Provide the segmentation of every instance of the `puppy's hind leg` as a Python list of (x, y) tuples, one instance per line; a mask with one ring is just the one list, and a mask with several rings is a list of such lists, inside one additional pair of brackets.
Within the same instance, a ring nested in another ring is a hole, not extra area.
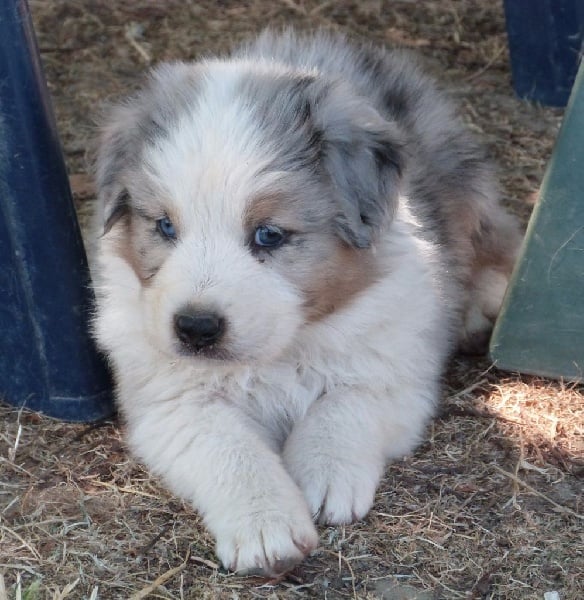
[(471, 354), (481, 354), (486, 352), (493, 326), (500, 310), (518, 252), (521, 238), (515, 219), (510, 215), (506, 214), (501, 206), (491, 206), (492, 214), (483, 215), (481, 219), (481, 231), (476, 233), (473, 240), (475, 259), (472, 269), (468, 291), (468, 298), (459, 345), (463, 352)]
[(500, 309), (508, 283), (508, 275), (493, 268), (487, 267), (475, 274), (472, 279), (467, 308), (464, 317), (463, 328), (459, 344), (460, 350), (468, 354), (482, 354), (486, 352), (493, 326)]

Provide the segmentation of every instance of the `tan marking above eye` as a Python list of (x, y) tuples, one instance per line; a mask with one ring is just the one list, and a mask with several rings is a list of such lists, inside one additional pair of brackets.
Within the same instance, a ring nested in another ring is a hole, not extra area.
[(244, 227), (248, 231), (254, 231), (258, 226), (265, 225), (274, 225), (285, 231), (304, 231), (308, 225), (307, 221), (302, 209), (303, 203), (301, 199), (297, 199), (287, 194), (274, 192), (257, 195), (249, 200), (248, 204), (243, 216)]

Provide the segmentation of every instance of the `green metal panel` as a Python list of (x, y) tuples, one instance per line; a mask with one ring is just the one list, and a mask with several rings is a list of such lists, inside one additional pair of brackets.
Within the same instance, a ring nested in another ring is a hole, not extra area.
[(518, 264), (515, 271), (491, 340), (490, 353), (497, 366), (504, 369), (578, 381), (584, 380), (584, 61), (580, 67), (554, 150), (543, 181), (539, 199), (530, 221)]

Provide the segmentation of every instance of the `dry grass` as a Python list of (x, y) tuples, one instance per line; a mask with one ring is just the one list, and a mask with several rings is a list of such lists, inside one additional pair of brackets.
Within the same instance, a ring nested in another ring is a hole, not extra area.
[[(584, 408), (582, 387), (499, 373), (483, 361), (456, 358), (447, 375), (442, 412), (429, 432), (428, 441), (412, 456), (388, 468), (373, 509), (365, 521), (351, 526), (321, 529), (321, 545), (314, 555), (285, 579), (269, 582), (230, 575), (218, 567), (211, 540), (193, 510), (168, 494), (126, 454), (118, 422), (75, 426), (1, 407), (0, 452), (0, 598), (82, 598), (383, 598), (387, 600), (449, 598), (543, 598), (544, 592), (557, 591), (562, 600), (584, 598), (584, 504), (581, 491), (584, 471)], [(510, 86), (503, 18), (499, 4), (484, 0), (357, 1), (265, 0), (206, 2), (134, 0), (119, 4), (93, 0), (32, 1), (36, 26), (82, 222), (92, 193), (84, 174), (96, 107), (103, 101), (127, 92), (137, 84), (139, 73), (151, 63), (170, 58), (192, 58), (223, 49), (267, 24), (333, 27), (389, 44), (397, 43), (419, 49), (451, 85), (470, 125), (485, 137), (500, 165), (505, 198), (514, 211), (526, 221), (558, 128), (560, 111), (524, 104), (513, 97)]]

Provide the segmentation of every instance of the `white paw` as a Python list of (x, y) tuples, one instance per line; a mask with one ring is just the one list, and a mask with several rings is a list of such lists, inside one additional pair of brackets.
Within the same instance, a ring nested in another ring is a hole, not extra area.
[(289, 472), (303, 492), (314, 519), (323, 524), (346, 524), (363, 519), (371, 508), (380, 476), (381, 466), (377, 464), (340, 459), (323, 453), (309, 452), (305, 449), (301, 451), (288, 446), (283, 456)]
[(262, 511), (242, 517), (238, 523), (234, 523), (234, 528), (222, 527), (217, 536), (217, 554), (224, 567), (240, 574), (274, 576), (284, 573), (303, 560), (318, 545), (318, 534), (303, 501), (301, 506), (286, 514), (282, 510)]

